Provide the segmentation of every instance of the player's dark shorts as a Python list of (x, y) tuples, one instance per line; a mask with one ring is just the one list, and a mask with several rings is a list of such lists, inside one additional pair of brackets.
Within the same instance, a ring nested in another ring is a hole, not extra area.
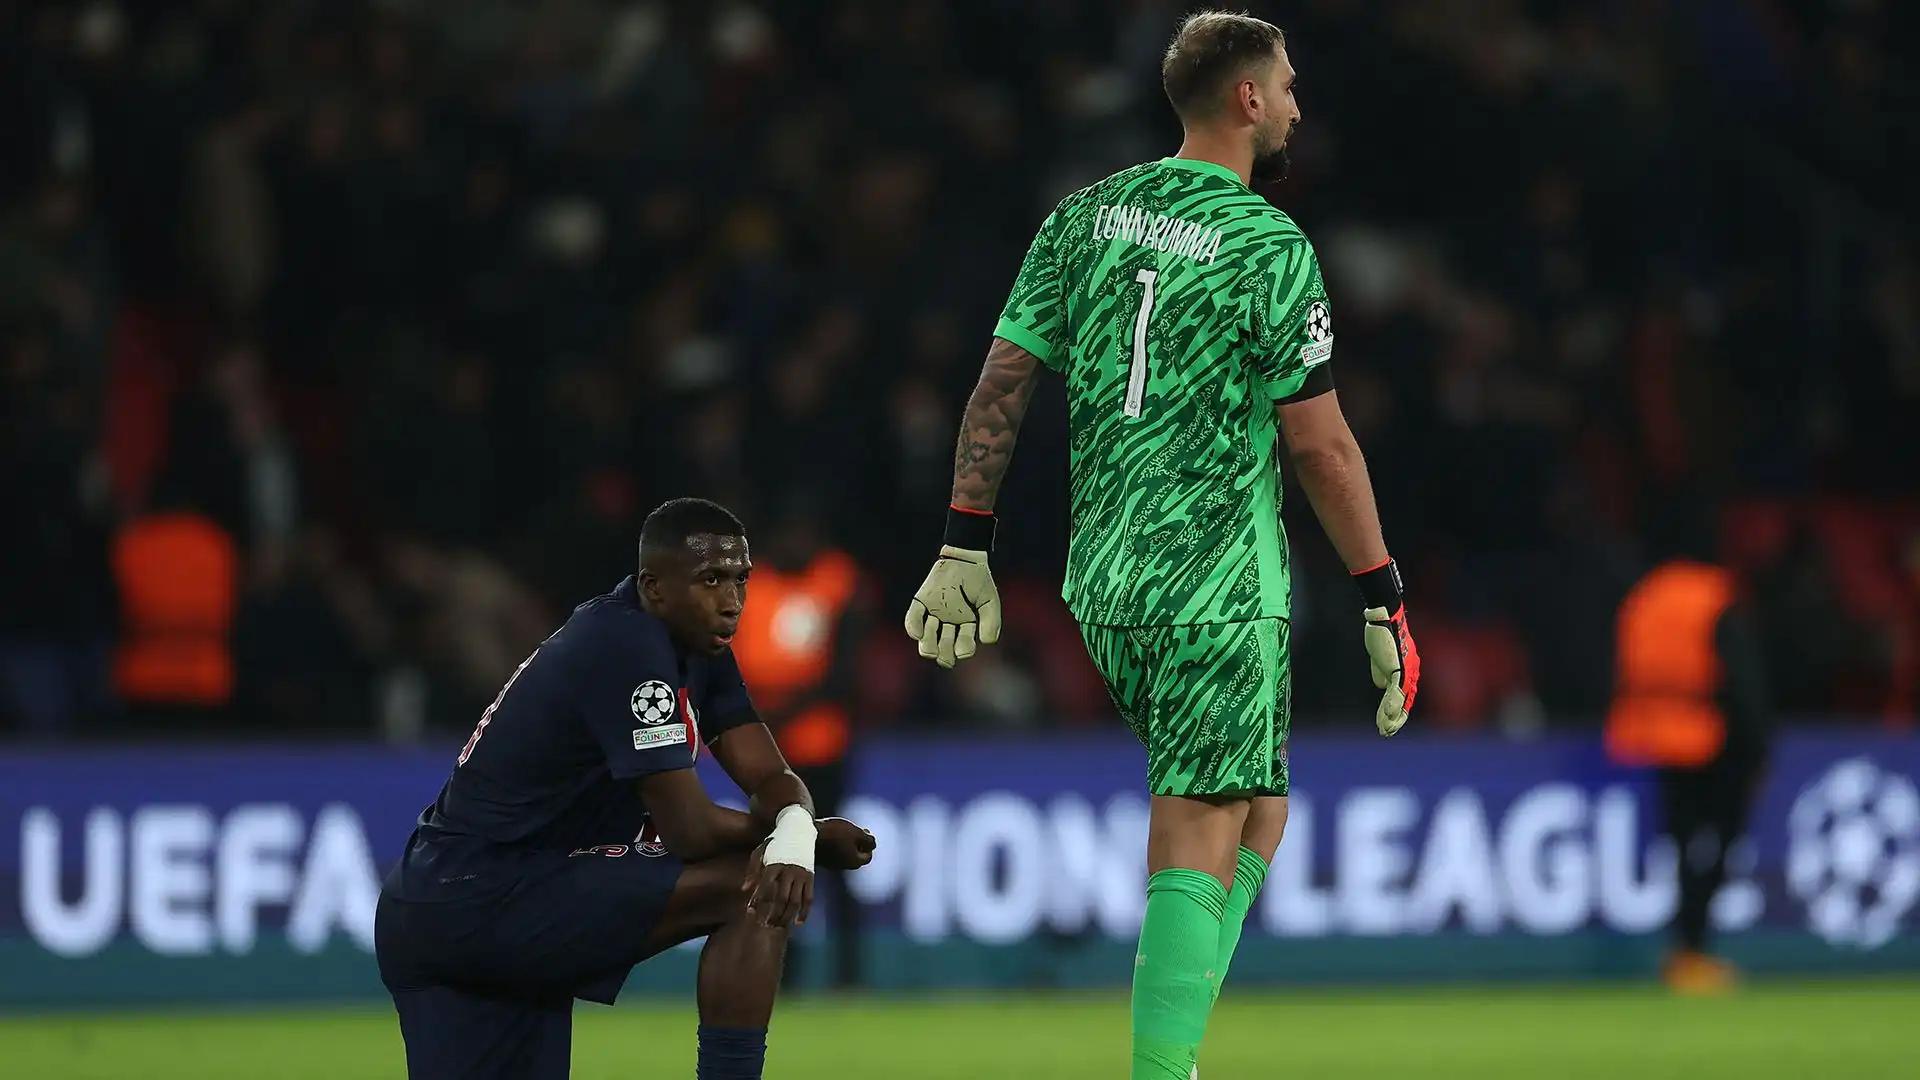
[(394, 998), (405, 1042), (410, 1080), (445, 1080), (501, 1077), (565, 1080), (569, 1069), (573, 999), (612, 1004), (633, 967), (656, 951), (649, 939), (679, 879), (683, 863), (670, 855), (646, 857), (628, 845), (614, 845), (585, 854), (544, 856), (521, 866), (499, 890), (478, 899), (404, 901), (383, 890), (375, 916), (376, 953), (382, 978)]
[(1290, 722), (1289, 625), (1285, 619), (1268, 618), (1240, 622), (1165, 626), (1118, 627), (1081, 624), (1082, 637), (1118, 711), (1148, 751), (1148, 792), (1157, 795), (1286, 795), (1290, 787), (1286, 748)]

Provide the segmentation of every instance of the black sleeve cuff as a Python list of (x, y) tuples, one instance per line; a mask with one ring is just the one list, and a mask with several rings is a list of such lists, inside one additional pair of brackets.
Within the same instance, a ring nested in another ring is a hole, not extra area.
[(948, 511), (943, 543), (948, 546), (970, 550), (990, 552), (995, 538), (997, 519), (994, 514), (969, 511), (950, 506)]
[(1301, 402), (1323, 395), (1335, 389), (1331, 361), (1322, 363), (1310, 370), (1305, 380), (1297, 390), (1276, 404), (1284, 405)]
[(703, 719), (700, 724), (700, 734), (703, 741), (711, 745), (727, 732), (743, 726), (764, 722), (753, 707), (731, 712), (710, 720)]
[(1353, 575), (1362, 596), (1365, 608), (1384, 608), (1390, 615), (1398, 611), (1402, 605), (1403, 584), (1396, 564), (1391, 558), (1379, 566)]

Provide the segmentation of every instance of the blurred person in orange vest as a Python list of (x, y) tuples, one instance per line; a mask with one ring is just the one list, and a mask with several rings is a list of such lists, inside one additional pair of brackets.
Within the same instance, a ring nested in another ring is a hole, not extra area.
[(239, 554), (230, 533), (183, 498), (164, 493), (156, 497), (152, 509), (128, 521), (113, 538), (112, 567), (121, 598), (122, 634), (113, 667), (114, 686), (133, 722), (163, 731), (217, 723), (233, 697), (236, 679), (230, 640), (238, 601)]
[[(757, 557), (750, 586), (753, 602), (745, 607), (732, 649), (755, 703), (789, 763), (812, 794), (819, 816), (837, 816), (845, 796), (857, 659), (867, 622), (860, 569), (849, 554), (830, 545), (817, 518), (807, 509), (792, 508), (783, 513)], [(836, 958), (830, 980), (837, 987), (857, 986), (861, 979), (860, 912), (846, 885), (845, 874), (822, 867), (818, 878), (831, 898), (827, 931)], [(785, 977), (790, 987), (798, 981), (804, 953), (797, 938), (790, 944)]]
[(1687, 994), (1727, 990), (1738, 977), (1732, 965), (1708, 953), (1711, 901), (1725, 882), (1728, 851), (1744, 831), (1769, 758), (1773, 720), (1756, 617), (1734, 573), (1712, 561), (1713, 543), (1706, 508), (1697, 505), (1665, 514), (1656, 530), (1664, 557), (1631, 588), (1618, 609), (1614, 698), (1606, 721), (1605, 744), (1616, 763), (1657, 770), (1663, 829), (1678, 854), (1679, 903), (1672, 926), (1673, 943), (1662, 972), (1669, 987)]

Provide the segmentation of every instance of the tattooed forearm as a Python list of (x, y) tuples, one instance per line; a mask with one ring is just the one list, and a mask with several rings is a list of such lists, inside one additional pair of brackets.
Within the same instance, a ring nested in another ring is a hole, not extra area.
[(1001, 338), (994, 339), (967, 407), (956, 448), (952, 503), (959, 508), (991, 511), (1010, 461), (1035, 383), (1039, 361), (1032, 353)]

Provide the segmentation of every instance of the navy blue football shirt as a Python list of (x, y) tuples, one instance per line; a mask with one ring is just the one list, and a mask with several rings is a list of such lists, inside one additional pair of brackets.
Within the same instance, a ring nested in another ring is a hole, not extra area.
[(701, 742), (758, 719), (731, 651), (712, 656), (679, 650), (663, 622), (640, 607), (635, 578), (630, 576), (611, 592), (584, 603), (515, 670), (477, 724), (437, 800), (423, 812), (390, 888), (407, 899), (483, 889), (529, 855), (645, 841), (651, 832), (635, 780), (650, 774), (693, 767)]

